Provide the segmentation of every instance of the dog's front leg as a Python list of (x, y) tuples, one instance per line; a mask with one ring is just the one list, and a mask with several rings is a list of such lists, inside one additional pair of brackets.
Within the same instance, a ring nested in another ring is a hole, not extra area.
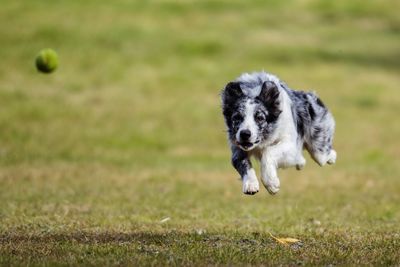
[(241, 176), (243, 184), (243, 193), (246, 194), (253, 195), (259, 191), (259, 183), (254, 170), (250, 161), (248, 153), (236, 147), (232, 146), (232, 164)]
[(275, 158), (274, 158), (273, 154), (266, 152), (264, 152), (261, 157), (261, 175), (262, 181), (264, 185), (270, 194), (275, 194), (279, 191), (280, 185), (280, 181), (277, 175), (277, 169), (278, 165)]

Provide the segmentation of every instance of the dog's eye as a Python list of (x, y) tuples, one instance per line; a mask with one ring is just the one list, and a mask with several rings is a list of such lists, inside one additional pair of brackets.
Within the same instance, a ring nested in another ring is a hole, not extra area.
[(237, 113), (232, 116), (232, 121), (237, 122), (241, 121), (242, 120), (242, 116), (239, 114)]
[(266, 120), (266, 117), (264, 113), (262, 112), (257, 112), (255, 115), (255, 120), (258, 122), (262, 122)]

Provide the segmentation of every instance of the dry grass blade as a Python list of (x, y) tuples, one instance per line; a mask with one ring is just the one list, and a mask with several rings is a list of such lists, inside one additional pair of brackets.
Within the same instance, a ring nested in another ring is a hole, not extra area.
[(169, 217), (165, 217), (167, 218), (162, 218), (164, 219), (160, 220), (160, 223), (164, 223), (169, 221), (170, 220), (172, 219)]
[(300, 242), (300, 240), (299, 239), (286, 237), (287, 238), (280, 238), (276, 237), (269, 232), (269, 235), (276, 241), (281, 244), (285, 245), (289, 245), (291, 244)]

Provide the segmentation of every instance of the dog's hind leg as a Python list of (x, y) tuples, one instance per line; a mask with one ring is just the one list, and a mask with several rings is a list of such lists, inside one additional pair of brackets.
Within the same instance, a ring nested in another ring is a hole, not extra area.
[(297, 170), (302, 170), (304, 167), (306, 163), (306, 161), (304, 157), (302, 156), (304, 155), (299, 155), (298, 158), (296, 165), (295, 165)]
[(324, 166), (326, 163), (330, 164), (334, 164), (336, 161), (336, 151), (332, 149), (329, 149), (331, 150), (327, 153), (318, 151), (310, 152), (311, 156), (320, 166)]
[(336, 151), (332, 147), (333, 138), (335, 125), (332, 115), (327, 111), (319, 120), (313, 122), (309, 133), (309, 137), (306, 139), (305, 146), (308, 151), (313, 159), (321, 166), (325, 165), (326, 163), (330, 164), (334, 164), (336, 160)]

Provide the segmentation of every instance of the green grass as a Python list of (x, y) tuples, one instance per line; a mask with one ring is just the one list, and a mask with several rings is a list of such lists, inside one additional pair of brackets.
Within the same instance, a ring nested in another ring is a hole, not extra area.
[[(143, 1), (43, 1), (3, 0), (0, 11), (0, 172), (0, 265), (249, 265), (400, 265), (400, 149), (398, 116), (400, 112), (400, 50), (400, 5), (394, 1), (230, 1), (159, 0)], [(277, 196), (269, 196), (264, 188), (255, 196), (243, 196), (237, 173), (232, 169), (220, 108), (219, 93), (224, 84), (242, 72), (264, 69), (277, 74), (293, 88), (316, 90), (335, 115), (337, 126), (335, 139), (338, 161), (336, 165), (320, 168), (307, 156), (308, 163), (303, 171), (280, 170), (281, 190)], [(53, 75), (43, 75), (34, 70), (34, 60), (39, 50), (48, 47), (55, 49), (60, 56), (60, 67)], [(277, 236), (299, 238), (302, 244), (282, 246), (269, 237), (269, 232)]]

